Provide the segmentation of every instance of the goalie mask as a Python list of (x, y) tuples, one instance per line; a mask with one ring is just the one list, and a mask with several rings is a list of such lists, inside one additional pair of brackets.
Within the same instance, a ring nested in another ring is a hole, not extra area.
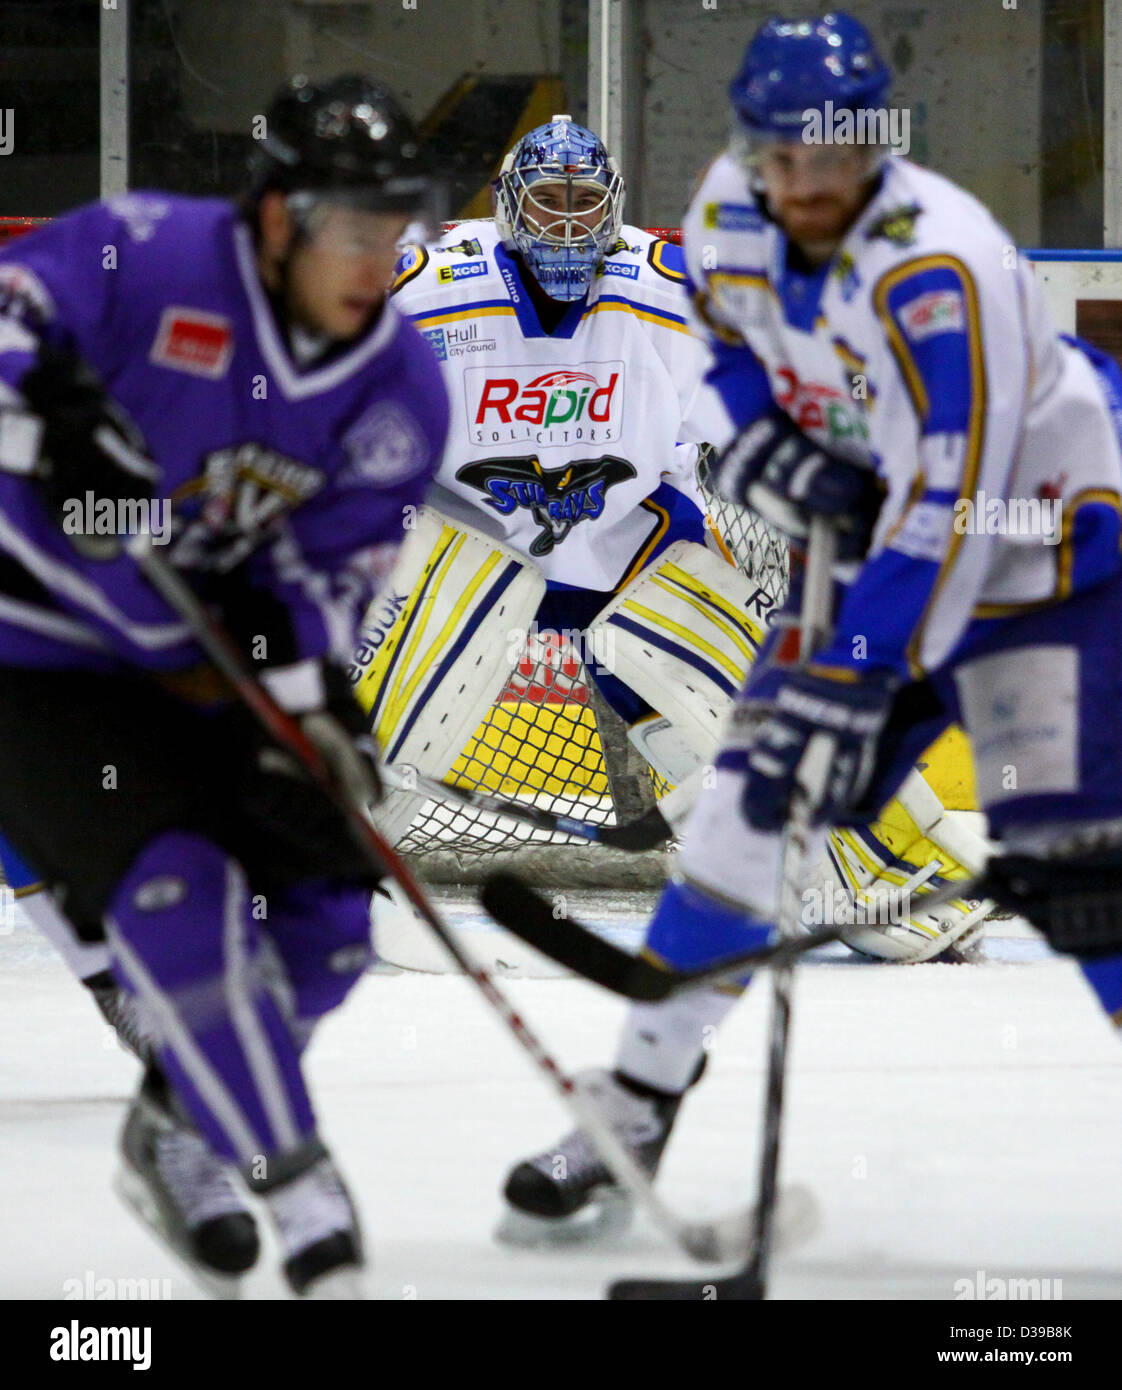
[(551, 122), (527, 133), (506, 157), (494, 187), (496, 225), (505, 245), (518, 251), (544, 292), (557, 301), (576, 301), (585, 295), (609, 250), (620, 236), (625, 185), (615, 161), (595, 134), (571, 121), (568, 115), (555, 115)]

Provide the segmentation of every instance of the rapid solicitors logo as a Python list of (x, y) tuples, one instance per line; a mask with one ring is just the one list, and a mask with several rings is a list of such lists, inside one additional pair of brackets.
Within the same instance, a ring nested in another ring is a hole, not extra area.
[(621, 435), (625, 394), (625, 367), (622, 361), (586, 364), (579, 368), (556, 367), (542, 373), (537, 366), (469, 368), (464, 375), (469, 432), (475, 444), (497, 444), (524, 440), (539, 443), (609, 443)]
[(910, 111), (906, 108), (864, 108), (856, 111), (846, 108), (836, 109), (832, 100), (827, 100), (822, 110), (808, 109), (802, 112), (803, 127), (802, 138), (804, 143), (810, 145), (887, 145), (900, 155), (907, 155), (910, 150)]

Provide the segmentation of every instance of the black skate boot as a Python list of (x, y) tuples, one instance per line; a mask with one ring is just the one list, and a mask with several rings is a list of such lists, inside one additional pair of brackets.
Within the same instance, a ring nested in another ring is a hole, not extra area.
[[(503, 1193), (510, 1208), (495, 1236), (506, 1244), (529, 1245), (585, 1241), (620, 1232), (630, 1221), (632, 1206), (630, 1195), (620, 1188), (594, 1147), (579, 1129), (566, 1136), (555, 1147), (518, 1164), (509, 1174)], [(611, 1128), (653, 1179), (683, 1098), (654, 1091), (615, 1072), (588, 1071), (575, 1078), (582, 1091), (596, 1103)]]
[(186, 1264), (197, 1281), (215, 1298), (239, 1298), (239, 1278), (255, 1265), (260, 1250), (256, 1224), (237, 1189), (235, 1170), (213, 1154), (201, 1136), (175, 1112), (163, 1076), (151, 1068), (127, 1115), (120, 1141), (122, 1164), (116, 1183), (119, 1194), (145, 1225)]
[(320, 1299), (363, 1299), (367, 1297), (363, 1281), (364, 1260), (361, 1236), (355, 1208), (329, 1154), (317, 1142), (297, 1162), (299, 1171), (259, 1186), (268, 1206), (285, 1253), (283, 1271), (286, 1279), (296, 1296)]

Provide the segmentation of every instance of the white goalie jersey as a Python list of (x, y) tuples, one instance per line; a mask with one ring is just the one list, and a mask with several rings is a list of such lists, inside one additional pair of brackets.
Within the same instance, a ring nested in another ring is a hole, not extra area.
[(591, 590), (610, 590), (643, 565), (670, 525), (666, 505), (651, 496), (666, 482), (702, 507), (695, 477), (698, 443), (723, 439), (730, 429), (717, 395), (704, 384), (709, 352), (689, 331), (681, 251), (651, 234), (626, 225), (586, 299), (570, 306), (552, 334), (544, 333), (517, 262), (507, 254), (491, 221), (462, 222), (436, 244), (407, 248), (395, 280), (395, 304), (429, 341), (441, 364), (451, 403), (451, 425), (443, 464), (437, 476), (440, 511), (459, 517), (521, 553), (548, 579)]

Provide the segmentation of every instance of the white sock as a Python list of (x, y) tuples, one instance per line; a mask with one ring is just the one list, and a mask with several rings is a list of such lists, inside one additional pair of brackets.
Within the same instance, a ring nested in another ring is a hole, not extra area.
[(681, 1094), (692, 1079), (703, 1054), (712, 1044), (721, 1023), (740, 995), (723, 991), (697, 989), (679, 998), (656, 1004), (633, 1004), (628, 1013), (617, 1054), (616, 1068), (626, 1076), (664, 1092)]

